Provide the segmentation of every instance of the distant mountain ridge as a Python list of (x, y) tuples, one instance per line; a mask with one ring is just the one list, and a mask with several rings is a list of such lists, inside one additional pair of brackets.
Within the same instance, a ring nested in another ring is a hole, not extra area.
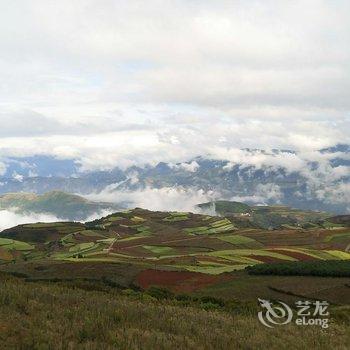
[[(40, 158), (40, 166), (35, 166), (36, 158), (16, 160), (16, 165), (21, 164), (25, 170), (21, 173), (19, 168), (11, 168), (0, 179), (0, 193), (15, 192), (32, 192), (40, 194), (54, 190), (58, 190), (71, 193), (88, 194), (102, 192), (108, 187), (108, 191), (137, 191), (147, 188), (169, 188), (196, 189), (214, 193), (216, 198), (220, 198), (253, 204), (284, 204), (292, 207), (343, 214), (350, 212), (350, 145), (338, 145), (320, 151), (309, 158), (302, 157), (298, 152), (287, 150), (273, 150), (269, 151), (249, 149), (239, 150), (234, 155), (231, 161), (227, 160), (198, 157), (186, 162), (176, 164), (161, 162), (155, 165), (135, 166), (124, 169), (116, 168), (106, 171), (79, 172), (78, 161), (71, 160), (67, 161), (45, 158)], [(50, 164), (51, 172), (49, 176), (44, 164)], [(30, 163), (31, 175), (24, 166)]]
[(52, 191), (42, 195), (38, 195), (34, 193), (11, 193), (0, 195), (0, 210), (12, 210), (18, 213), (42, 213), (51, 214), (59, 218), (69, 220), (83, 220), (94, 214), (101, 212), (104, 210), (115, 210), (120, 209), (120, 206), (112, 203), (92, 202), (80, 196), (59, 191)]

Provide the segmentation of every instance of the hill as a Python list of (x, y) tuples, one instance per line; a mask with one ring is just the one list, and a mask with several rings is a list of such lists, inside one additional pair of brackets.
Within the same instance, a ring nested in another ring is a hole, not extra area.
[(336, 222), (330, 223), (327, 220), (331, 215), (323, 212), (318, 212), (289, 208), (291, 207), (280, 205), (272, 205), (250, 206), (244, 203), (232, 201), (219, 200), (197, 205), (198, 208), (204, 213), (211, 213), (214, 215), (218, 215), (228, 217), (235, 222), (236, 226), (243, 228), (279, 229), (284, 228), (289, 228), (296, 229), (301, 228), (324, 227), (331, 226)]
[[(41, 223), (22, 225), (0, 232), (0, 269), (24, 274), (29, 278), (40, 278), (58, 279), (77, 278), (112, 279), (114, 283), (125, 286), (136, 285), (146, 289), (154, 284), (180, 292), (191, 291), (201, 292), (214, 287), (229, 285), (239, 278), (254, 285), (258, 282), (247, 275), (246, 268), (260, 264), (271, 264), (287, 262), (317, 262), (350, 259), (350, 233), (348, 228), (337, 225), (324, 227), (315, 225), (307, 229), (285, 225), (275, 230), (267, 230), (255, 227), (245, 228), (238, 227), (236, 217), (221, 217), (182, 212), (156, 212), (138, 208), (128, 211), (118, 212), (85, 224), (65, 222), (46, 224)], [(276, 282), (266, 280), (259, 281), (260, 287), (245, 294), (248, 299), (263, 291), (269, 295), (275, 294), (267, 288)], [(223, 291), (240, 295), (242, 290), (237, 286), (233, 292), (230, 287), (221, 287)], [(331, 299), (341, 303), (348, 299), (337, 297), (337, 293), (330, 294)], [(336, 271), (330, 271), (328, 276), (337, 276)], [(328, 288), (331, 292), (334, 280)], [(314, 278), (310, 283), (316, 283)], [(295, 287), (289, 286), (290, 291)]]
[(11, 209), (21, 213), (44, 213), (51, 214), (59, 218), (70, 220), (83, 220), (96, 213), (105, 210), (113, 210), (120, 209), (120, 207), (112, 203), (92, 202), (78, 195), (57, 191), (53, 191), (40, 195), (32, 193), (9, 193), (0, 195), (0, 209)]
[(338, 224), (350, 227), (350, 215), (341, 215), (333, 217), (332, 217), (327, 220), (335, 224)]
[(232, 214), (242, 214), (251, 213), (251, 208), (249, 205), (239, 202), (220, 200), (216, 201), (210, 202), (199, 204), (198, 203), (198, 207), (203, 210), (212, 210), (217, 214), (224, 216)]
[(84, 230), (85, 226), (83, 224), (75, 222), (58, 222), (56, 223), (40, 223), (20, 225), (12, 228), (3, 230), (0, 234), (2, 238), (14, 239), (14, 240), (27, 242), (34, 243), (39, 243), (54, 242), (62, 237), (67, 234), (79, 231), (80, 230)]

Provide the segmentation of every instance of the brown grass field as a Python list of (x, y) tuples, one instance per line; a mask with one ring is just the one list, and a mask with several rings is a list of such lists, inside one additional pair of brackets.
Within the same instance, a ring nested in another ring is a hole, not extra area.
[(208, 309), (203, 305), (189, 305), (170, 299), (158, 300), (147, 294), (130, 294), (120, 293), (113, 290), (100, 290), (88, 284), (73, 285), (38, 283), (27, 283), (12, 277), (0, 275), (1, 284), (0, 293), (0, 343), (2, 349), (144, 349), (287, 349), (348, 349), (350, 338), (348, 311), (340, 310), (335, 313), (329, 329), (322, 330), (316, 327), (299, 327), (292, 324), (273, 329), (267, 329), (258, 322), (255, 308)]

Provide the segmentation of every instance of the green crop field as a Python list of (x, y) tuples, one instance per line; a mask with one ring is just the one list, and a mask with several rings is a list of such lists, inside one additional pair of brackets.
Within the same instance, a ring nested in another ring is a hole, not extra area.
[(143, 247), (148, 250), (157, 255), (174, 255), (176, 252), (173, 248), (164, 246), (152, 246), (144, 245)]
[(333, 242), (346, 241), (350, 241), (350, 232), (346, 232), (346, 233), (333, 234), (328, 236), (324, 239), (324, 242), (330, 242), (335, 241)]
[(222, 236), (218, 237), (219, 239), (230, 243), (234, 245), (247, 245), (245, 244), (252, 245), (259, 245), (259, 243), (255, 240), (251, 238), (237, 234), (237, 235)]
[(190, 271), (208, 274), (212, 275), (216, 275), (228, 272), (230, 272), (243, 269), (247, 267), (249, 265), (242, 265), (236, 264), (238, 265), (224, 266), (207, 266), (203, 265), (199, 266), (189, 266), (185, 268), (189, 271)]
[(4, 238), (0, 238), (0, 247), (1, 247), (8, 250), (20, 250), (18, 251), (27, 250), (31, 250), (35, 247), (25, 242)]
[(284, 260), (288, 260), (293, 261), (297, 259), (292, 258), (292, 257), (271, 251), (260, 249), (235, 249), (233, 250), (226, 250), (210, 253), (210, 255), (221, 257), (225, 257), (230, 256), (234, 257), (237, 256), (247, 257), (254, 256), (265, 256), (279, 259)]
[(191, 234), (199, 235), (204, 234), (217, 234), (229, 231), (235, 230), (235, 226), (232, 223), (232, 222), (227, 219), (223, 219), (223, 220), (214, 221), (208, 224), (208, 226), (203, 226), (188, 228), (184, 229), (185, 232)]
[(185, 221), (189, 219), (188, 213), (184, 212), (169, 212), (170, 215), (164, 218), (163, 221), (168, 222), (172, 222)]

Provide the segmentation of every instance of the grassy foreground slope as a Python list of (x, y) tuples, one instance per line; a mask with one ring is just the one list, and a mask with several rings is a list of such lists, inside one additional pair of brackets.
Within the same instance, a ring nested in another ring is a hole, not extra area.
[(331, 326), (328, 330), (317, 327), (299, 327), (292, 324), (273, 329), (264, 328), (257, 320), (256, 310), (248, 307), (213, 306), (208, 309), (209, 302), (204, 305), (171, 298), (156, 298), (150, 294), (140, 293), (130, 294), (113, 289), (109, 290), (86, 284), (64, 284), (56, 285), (40, 283), (26, 283), (15, 278), (0, 274), (0, 345), (6, 349), (147, 349), (280, 349), (288, 347), (295, 349), (346, 349), (350, 342), (349, 309), (335, 310), (332, 314)]

